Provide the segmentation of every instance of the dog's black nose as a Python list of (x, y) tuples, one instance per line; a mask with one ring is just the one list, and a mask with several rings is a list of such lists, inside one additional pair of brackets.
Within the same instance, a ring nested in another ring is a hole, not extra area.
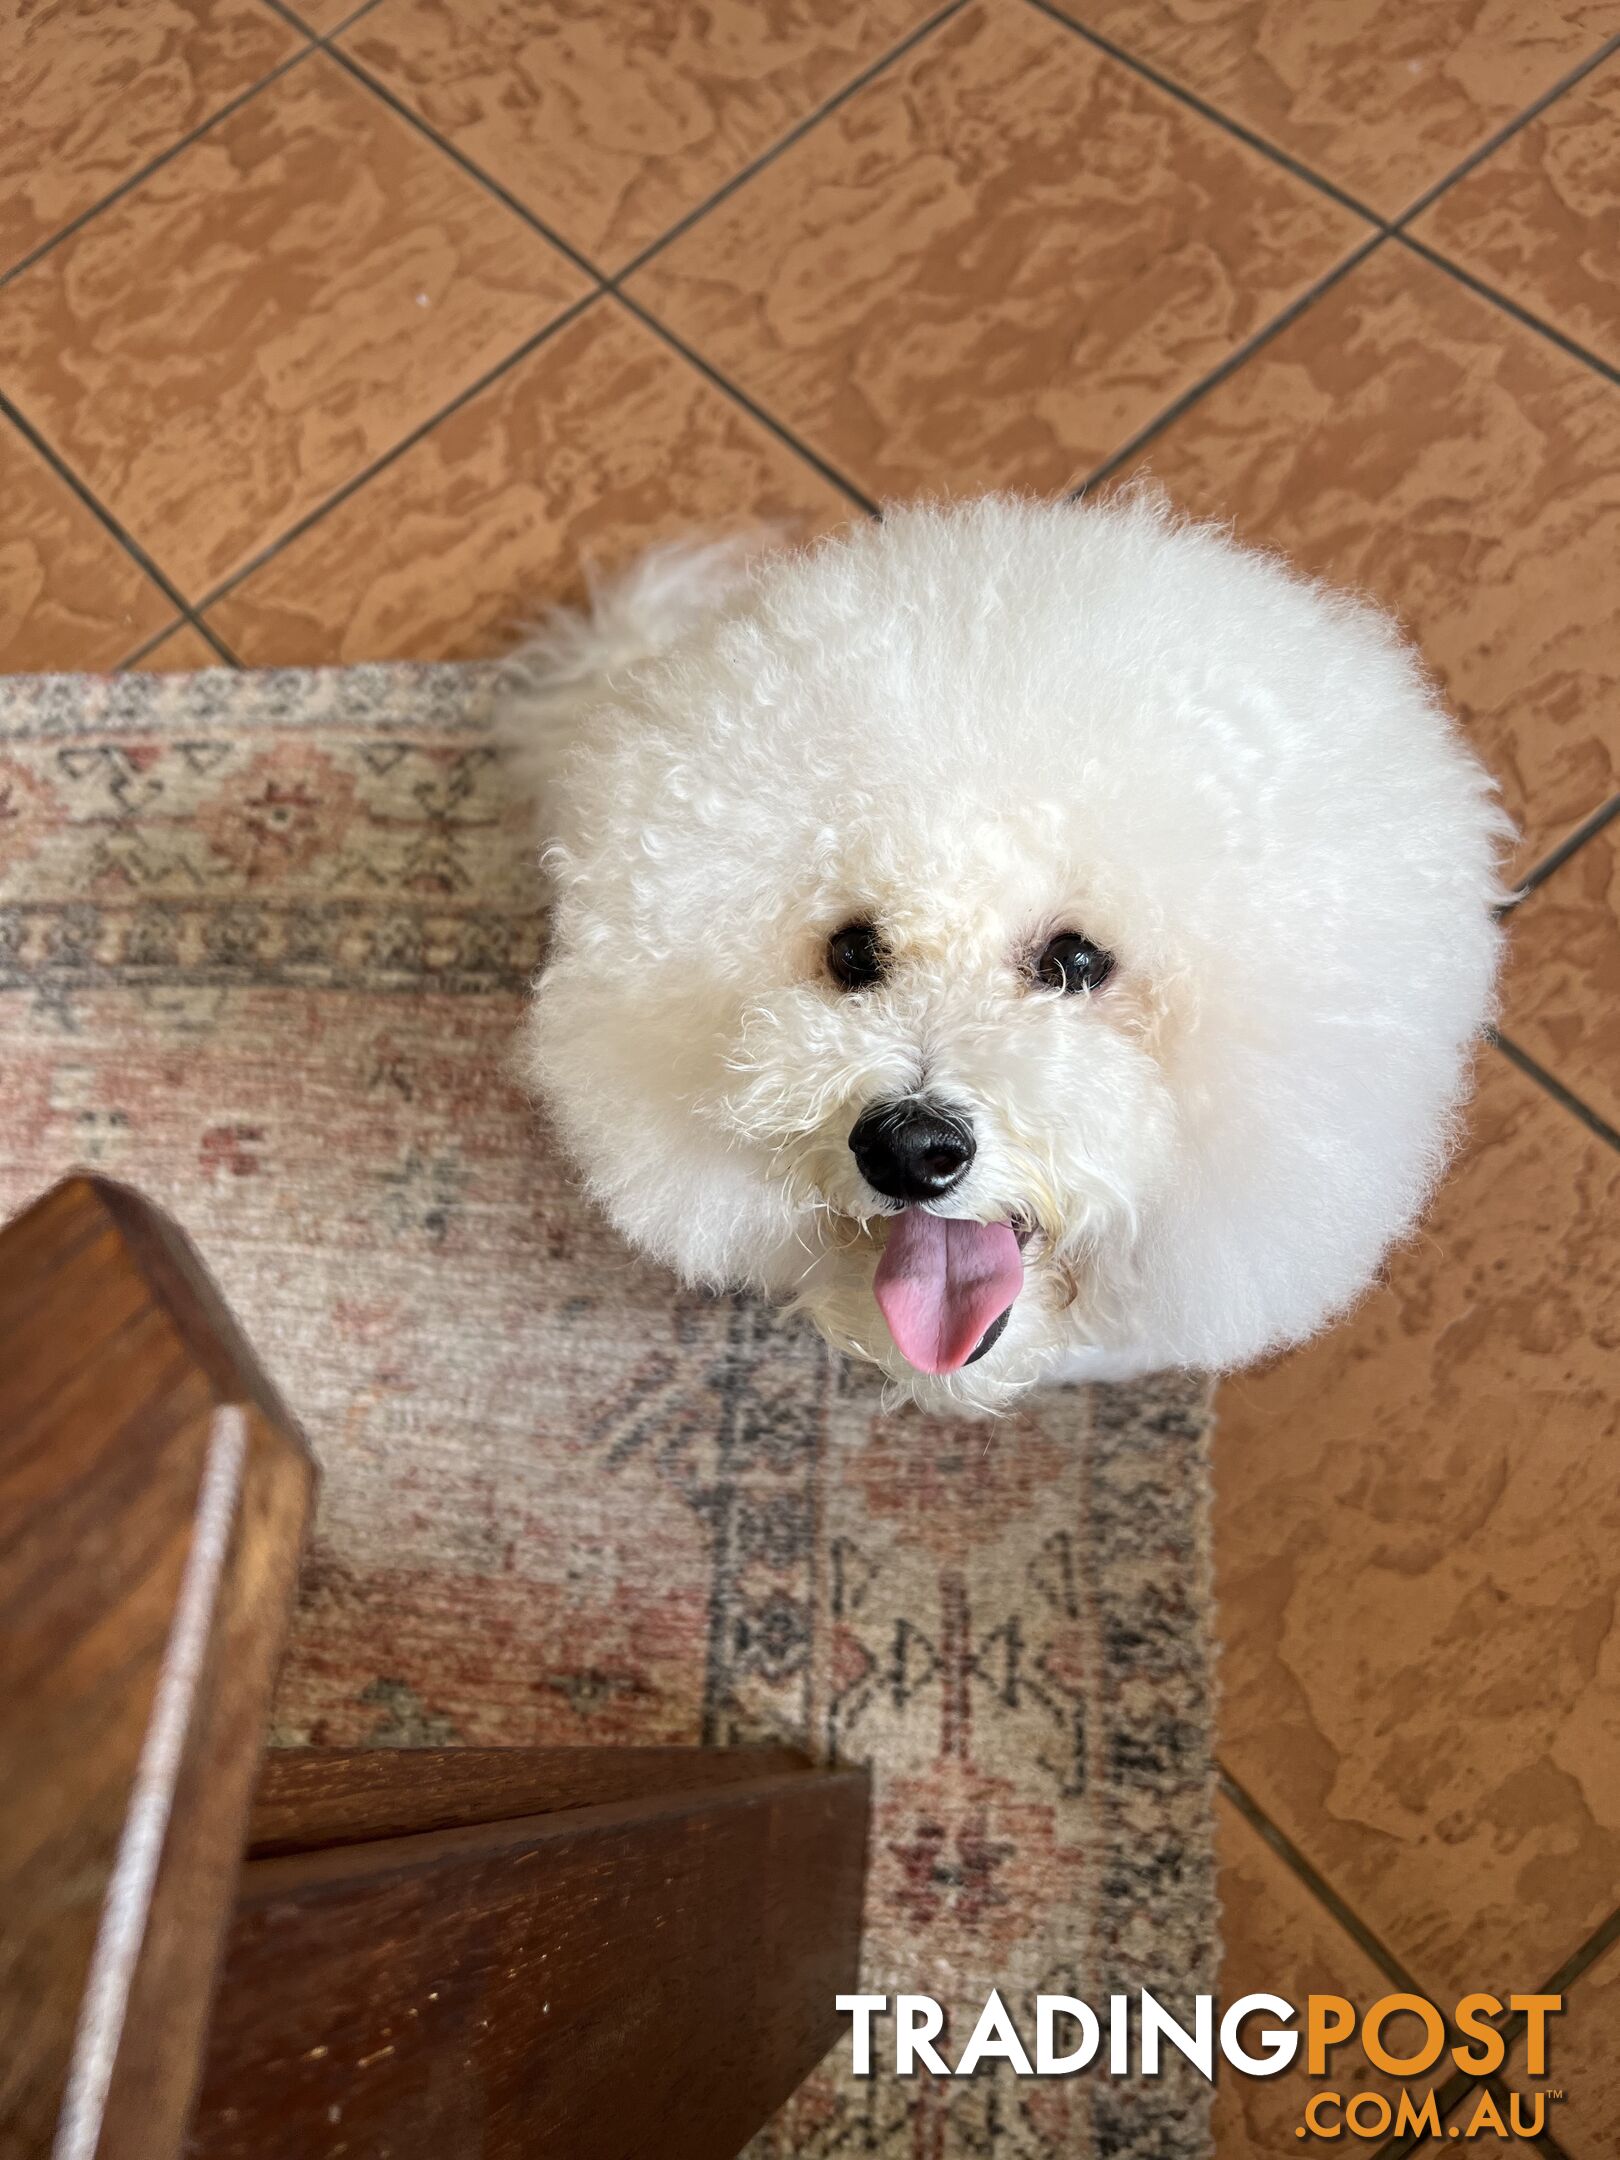
[(976, 1147), (969, 1123), (958, 1114), (910, 1099), (875, 1105), (862, 1115), (849, 1135), (849, 1146), (862, 1176), (879, 1194), (908, 1203), (940, 1198), (962, 1179), (973, 1159)]

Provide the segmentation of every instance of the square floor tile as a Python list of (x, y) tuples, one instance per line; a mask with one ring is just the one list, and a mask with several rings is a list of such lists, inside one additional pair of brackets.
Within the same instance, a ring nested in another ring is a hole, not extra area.
[(1415, 234), (1613, 366), (1620, 367), (1620, 54), (1555, 101), (1447, 193), (1412, 226)]
[(299, 49), (303, 40), (258, 0), (141, 0), (139, 5), (108, 6), (97, 0), (25, 0), (6, 11), (0, 46), (0, 274), (5, 271)]
[(0, 673), (93, 671), (111, 667), (173, 617), (173, 605), (54, 470), (7, 420), (0, 421)]
[(1545, 2074), (1537, 2075), (1528, 2067), (1522, 2043), (1510, 2052), (1505, 2074), (1508, 2085), (1528, 2096), (1551, 2089), (1563, 2092), (1563, 2099), (1550, 2105), (1546, 2124), (1567, 2160), (1616, 2160), (1620, 2153), (1620, 1944), (1608, 1949), (1564, 1991), (1564, 2011), (1549, 2020)]
[(635, 275), (627, 288), (847, 475), (874, 494), (1012, 486), (1051, 489), (1076, 481), (1355, 245), (1365, 230), (1358, 221), (1051, 20), (1014, 0), (988, 0), (939, 28)]
[[(1224, 2006), (1249, 1993), (1273, 1993), (1298, 2006), (1312, 1993), (1343, 1995), (1362, 2010), (1395, 1985), (1231, 1801), (1222, 1794), (1217, 1800), (1216, 1831), (1222, 1953), (1219, 1999)], [(1214, 2149), (1220, 2160), (1269, 2160), (1296, 2147), (1296, 2133), (1313, 2093), (1334, 2089), (1347, 2097), (1371, 2089), (1393, 2100), (1399, 2089), (1394, 2081), (1375, 2072), (1357, 2048), (1332, 2056), (1333, 2077), (1310, 2078), (1302, 2049), (1285, 2072), (1262, 2078), (1236, 2074), (1224, 2061), (1217, 2066), (1213, 2125)], [(1396, 2018), (1389, 2026), (1390, 2047), (1408, 2046)]]
[(846, 521), (852, 508), (820, 475), (614, 302), (604, 298), (556, 334), (253, 574), (210, 611), (209, 621), (243, 659), (259, 665), (383, 658), (468, 658), (505, 650), (547, 603), (578, 597), (582, 565), (610, 569), (654, 540), (734, 527), (752, 517), (779, 521), (800, 535)]
[(1610, 1913), (1620, 1881), (1620, 1493), (1615, 1369), (1620, 1350), (1620, 1155), (1496, 1053), (1485, 1055), (1469, 1144), (1417, 1238), (1391, 1260), (1388, 1282), (1314, 1345), (1221, 1388), (1215, 1462), (1217, 1587), (1223, 1628), (1221, 1751), (1231, 1773), (1430, 1995), (1537, 1987)]
[(619, 268), (933, 13), (939, 0), (780, 0), (769, 8), (734, 0), (696, 7), (668, 0), (628, 8), (584, 0), (384, 0), (345, 37), (344, 47), (447, 138), (604, 270)]
[(0, 376), (18, 405), (188, 597), (196, 597), (399, 440), (588, 287), (569, 263), (322, 52), (297, 65), (0, 292)]
[(1500, 1023), (1505, 1034), (1612, 1127), (1620, 1132), (1620, 823), (1618, 819), (1587, 841), (1514, 910), (1510, 924), (1510, 955)]
[(1396, 216), (1620, 30), (1620, 0), (1491, 0), (1489, 5), (1458, 5), (1455, 0), (1056, 0), (1065, 11), (1342, 187), (1383, 216)]
[(131, 672), (158, 673), (187, 673), (219, 667), (224, 664), (209, 642), (189, 624), (181, 623), (139, 659), (130, 663)]
[(1234, 520), (1241, 536), (1280, 549), (1323, 578), (1370, 592), (1401, 615), (1525, 829), (1525, 869), (1620, 786), (1620, 620), (1613, 601), (1620, 555), (1620, 397), (1594, 371), (1395, 243), (1387, 243), (1147, 447), (1130, 472), (1156, 476), (1178, 502), (1200, 514)]

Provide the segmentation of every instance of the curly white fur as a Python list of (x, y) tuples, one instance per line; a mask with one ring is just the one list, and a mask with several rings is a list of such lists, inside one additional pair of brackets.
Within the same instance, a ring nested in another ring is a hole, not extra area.
[[(652, 555), (579, 615), (556, 618), (512, 674), (505, 721), (541, 799), (555, 905), (551, 949), (524, 1033), (523, 1066), (617, 1229), (691, 1281), (797, 1297), (833, 1343), (878, 1363), (923, 1402), (993, 1408), (1045, 1377), (1118, 1377), (1175, 1364), (1228, 1369), (1306, 1336), (1358, 1295), (1437, 1180), (1494, 978), (1503, 814), (1411, 652), (1385, 617), (1136, 494), (1097, 508), (1003, 500), (902, 511), (801, 553), (712, 546)], [(995, 1348), (949, 1378), (923, 1378), (898, 1355), (871, 1295), (885, 1207), (856, 1171), (847, 1136), (865, 1106), (920, 1090), (970, 1111), (979, 1152), (940, 1213), (1033, 1223), (1025, 1287)], [(1066, 997), (1031, 980), (1028, 956), (1058, 929), (1079, 929), (1117, 954), (1116, 974), (1095, 993)], [(828, 934), (856, 917), (877, 922), (893, 959), (881, 985), (841, 993), (825, 967)]]

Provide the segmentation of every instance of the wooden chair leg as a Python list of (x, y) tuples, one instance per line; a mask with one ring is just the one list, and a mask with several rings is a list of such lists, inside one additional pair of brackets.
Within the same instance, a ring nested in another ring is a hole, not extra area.
[(256, 2159), (505, 2160), (544, 2152), (579, 2160), (729, 2160), (838, 2036), (834, 1996), (855, 1986), (869, 1808), (865, 1773), (818, 1771), (786, 1749), (291, 1751), (259, 1763), (314, 1479), (308, 1452), (182, 1237), (133, 1195), (94, 1179), (69, 1180), (0, 1234), (0, 1760), (23, 1769), (0, 1784), (0, 2152), (6, 2160)]
[(800, 1773), (813, 1767), (799, 1751), (779, 1746), (716, 1748), (614, 1745), (604, 1747), (360, 1749), (292, 1748), (275, 1750), (265, 1758), (246, 1829), (249, 1860), (635, 1799), (656, 1798)]
[(82, 1177), (58, 1187), (0, 1234), (0, 1763), (0, 2152), (83, 2160), (176, 2153), (194, 2085), (218, 1951), (232, 1902), (314, 1477), (301, 1439), (183, 1239), (162, 1217), (119, 1187)]
[[(386, 2153), (394, 2160), (510, 2160), (551, 2153), (577, 2160), (730, 2160), (838, 2038), (835, 1995), (856, 1985), (869, 1794), (864, 1772), (818, 1772), (777, 1750), (598, 1749), (396, 1753), (370, 1757), (271, 1756), (255, 1817), (256, 1851), (243, 1872), (190, 2149), (204, 2160), (306, 2160)], [(494, 1806), (544, 1807), (495, 1820)]]

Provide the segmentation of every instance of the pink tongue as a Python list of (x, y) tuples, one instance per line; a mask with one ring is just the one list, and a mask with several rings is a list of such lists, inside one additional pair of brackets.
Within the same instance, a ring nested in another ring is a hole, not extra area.
[(887, 1242), (874, 1276), (874, 1293), (898, 1350), (913, 1367), (925, 1373), (947, 1373), (963, 1367), (990, 1326), (1017, 1298), (1023, 1283), (1023, 1262), (1015, 1235), (1009, 1225), (943, 1218), (909, 1207), (891, 1221)]

